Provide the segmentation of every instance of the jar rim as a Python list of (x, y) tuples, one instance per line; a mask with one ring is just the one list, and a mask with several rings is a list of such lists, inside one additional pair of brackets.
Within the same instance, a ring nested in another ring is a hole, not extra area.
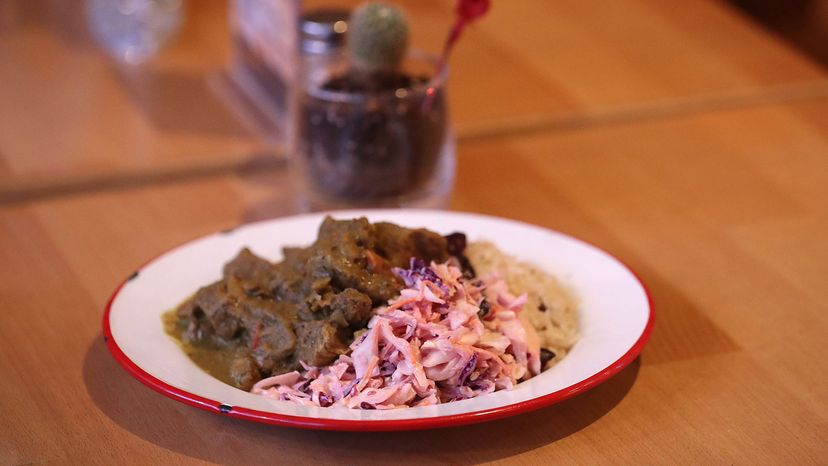
[(372, 99), (388, 97), (402, 99), (428, 93), (430, 89), (443, 89), (448, 76), (448, 66), (437, 69), (439, 61), (438, 57), (430, 53), (417, 49), (409, 51), (406, 59), (427, 63), (434, 71), (427, 81), (404, 88), (409, 91), (405, 96), (397, 95), (396, 90), (392, 90), (368, 93), (362, 92), (353, 92), (324, 89), (320, 86), (312, 85), (305, 91), (312, 97), (327, 101), (349, 103), (360, 103)]

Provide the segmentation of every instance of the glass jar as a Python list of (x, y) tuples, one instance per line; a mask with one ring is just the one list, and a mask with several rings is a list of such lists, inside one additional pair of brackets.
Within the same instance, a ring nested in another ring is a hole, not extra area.
[(379, 78), (382, 90), (366, 90), (353, 80), (346, 79), (348, 64), (343, 54), (323, 69), (313, 70), (300, 85), (293, 134), (290, 145), (291, 161), (304, 209), (321, 210), (354, 207), (445, 207), (453, 184), (455, 165), (455, 147), (448, 114), (446, 92), (446, 69), (437, 74), (435, 57), (415, 51), (405, 61), (402, 74), (396, 73)]

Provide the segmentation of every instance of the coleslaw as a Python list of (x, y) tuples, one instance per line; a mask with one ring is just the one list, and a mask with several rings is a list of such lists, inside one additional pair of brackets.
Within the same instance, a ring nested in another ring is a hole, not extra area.
[(405, 283), (405, 287), (396, 298), (377, 308), (366, 329), (334, 363), (324, 367), (302, 365), (304, 369), (266, 378), (255, 384), (250, 392), (274, 399), (321, 407), (338, 406), (359, 409), (389, 409), (431, 405), (471, 398), (511, 387), (541, 372), (540, 341), (533, 327), (520, 314), (528, 296), (511, 294), (501, 276), (495, 273), (479, 278), (465, 278), (455, 261), (428, 264), (413, 258), (408, 269), (393, 269)]

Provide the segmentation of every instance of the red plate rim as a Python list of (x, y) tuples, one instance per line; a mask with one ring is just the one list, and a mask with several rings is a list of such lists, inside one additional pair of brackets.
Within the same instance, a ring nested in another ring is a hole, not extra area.
[[(272, 425), (307, 429), (341, 431), (389, 431), (418, 430), (460, 426), (504, 418), (535, 410), (558, 403), (595, 387), (617, 374), (635, 360), (649, 340), (655, 324), (654, 302), (649, 290), (636, 272), (615, 256), (581, 239), (566, 235), (601, 251), (618, 261), (637, 281), (646, 295), (648, 306), (648, 319), (642, 334), (624, 355), (602, 370), (587, 378), (566, 388), (532, 399), (504, 406), (466, 413), (414, 419), (376, 420), (377, 421), (326, 419), (281, 414), (227, 405), (172, 386), (148, 373), (126, 356), (112, 336), (109, 319), (113, 302), (123, 287), (132, 277), (126, 279), (120, 283), (108, 300), (103, 317), (103, 336), (108, 349), (118, 363), (140, 382), (161, 394), (178, 401), (207, 411), (239, 419)], [(155, 261), (157, 257), (148, 261), (145, 265)]]

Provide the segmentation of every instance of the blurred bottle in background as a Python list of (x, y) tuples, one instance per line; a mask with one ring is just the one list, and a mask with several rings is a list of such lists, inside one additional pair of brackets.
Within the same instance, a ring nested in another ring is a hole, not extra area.
[(139, 65), (149, 60), (176, 35), (181, 26), (184, 8), (183, 0), (86, 0), (86, 11), (90, 29), (98, 42), (109, 54), (121, 62), (133, 65)]
[(350, 14), (350, 10), (345, 8), (324, 7), (306, 10), (301, 14), (299, 27), (301, 63), (299, 80), (304, 81), (318, 69), (326, 70), (332, 62), (337, 61), (344, 48)]
[(230, 28), (232, 36), (232, 55), (229, 74), (236, 87), (245, 95), (247, 100), (264, 119), (261, 124), (267, 139), (273, 142), (282, 141), (289, 119), (291, 96), (291, 87), (295, 78), (297, 53), (298, 21), (301, 5), (300, 0), (231, 0), (230, 5)]
[(328, 60), (343, 48), (349, 10), (341, 8), (321, 8), (303, 9), (300, 0), (233, 0), (230, 4), (231, 17), (232, 53), (229, 76), (235, 88), (245, 96), (246, 105), (256, 107), (246, 109), (246, 120), (256, 119), (255, 125), (268, 141), (276, 145), (283, 145), (290, 131), (293, 113), (292, 109), (296, 82), (303, 80), (312, 68), (326, 67)]

